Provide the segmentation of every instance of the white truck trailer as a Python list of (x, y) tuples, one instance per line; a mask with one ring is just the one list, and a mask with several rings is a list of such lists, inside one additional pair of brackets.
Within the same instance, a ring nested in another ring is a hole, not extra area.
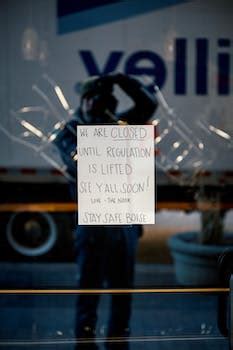
[[(0, 34), (2, 47), (0, 53), (0, 122), (1, 134), (0, 141), (1, 231), (2, 251), (0, 255), (4, 259), (63, 259), (72, 258), (72, 254), (68, 252), (72, 245), (71, 235), (75, 203), (70, 203), (69, 190), (60, 160), (51, 148), (39, 149), (41, 137), (37, 135), (38, 144), (30, 139), (30, 133), (27, 128), (22, 132), (22, 122), (33, 120), (47, 136), (56, 123), (69, 119), (79, 103), (77, 89), (79, 82), (91, 76), (116, 72), (122, 72), (143, 80), (161, 101), (153, 122), (157, 125), (157, 208), (173, 208), (190, 210), (195, 208), (195, 194), (198, 187), (204, 185), (220, 194), (222, 205), (229, 210), (232, 205), (233, 160), (232, 155), (233, 142), (232, 47), (233, 2), (226, 0), (186, 0), (143, 1), (139, 0), (82, 2), (59, 0), (5, 0), (0, 2)], [(128, 104), (127, 99), (123, 96), (122, 108)], [(181, 152), (180, 144), (186, 145)], [(159, 93), (166, 97), (165, 102)]]

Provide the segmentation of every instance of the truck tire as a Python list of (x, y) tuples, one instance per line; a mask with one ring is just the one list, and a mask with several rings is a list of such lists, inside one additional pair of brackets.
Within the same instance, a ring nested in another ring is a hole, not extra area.
[(47, 254), (51, 250), (52, 250), (56, 243), (58, 238), (58, 233), (57, 226), (51, 214), (44, 212), (16, 212), (11, 215), (6, 227), (6, 237), (9, 244), (16, 252), (24, 256), (29, 257), (37, 257)]

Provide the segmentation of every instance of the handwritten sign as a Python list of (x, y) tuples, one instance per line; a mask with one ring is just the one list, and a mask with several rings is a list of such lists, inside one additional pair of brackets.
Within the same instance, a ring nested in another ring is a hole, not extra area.
[(127, 125), (122, 126), (116, 125), (103, 125), (99, 126), (94, 125), (90, 126), (78, 126), (77, 130), (78, 180), (78, 225), (110, 225), (153, 224), (155, 217), (155, 175), (154, 152), (154, 127), (151, 125)]

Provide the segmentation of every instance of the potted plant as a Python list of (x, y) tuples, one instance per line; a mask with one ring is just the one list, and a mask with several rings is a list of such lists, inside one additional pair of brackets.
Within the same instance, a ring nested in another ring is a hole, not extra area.
[(178, 233), (171, 237), (168, 243), (174, 260), (176, 277), (178, 283), (185, 285), (218, 285), (220, 281), (220, 276), (218, 266), (219, 257), (225, 252), (229, 250), (233, 250), (233, 235), (224, 233), (224, 219), (226, 211), (221, 208), (220, 191), (215, 190), (208, 191), (205, 187), (201, 187), (196, 195), (197, 204), (197, 208), (200, 212), (201, 228), (199, 232), (192, 232)]

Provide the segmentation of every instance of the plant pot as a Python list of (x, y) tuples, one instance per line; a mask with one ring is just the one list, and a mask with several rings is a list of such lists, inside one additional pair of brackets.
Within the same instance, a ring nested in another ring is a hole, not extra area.
[(220, 280), (218, 265), (218, 260), (220, 255), (227, 250), (233, 250), (233, 234), (226, 234), (224, 240), (224, 244), (218, 245), (206, 245), (198, 244), (197, 241), (198, 232), (186, 232), (184, 233), (178, 233), (171, 237), (168, 242), (174, 262), (177, 282), (183, 285), (199, 286), (218, 285)]

